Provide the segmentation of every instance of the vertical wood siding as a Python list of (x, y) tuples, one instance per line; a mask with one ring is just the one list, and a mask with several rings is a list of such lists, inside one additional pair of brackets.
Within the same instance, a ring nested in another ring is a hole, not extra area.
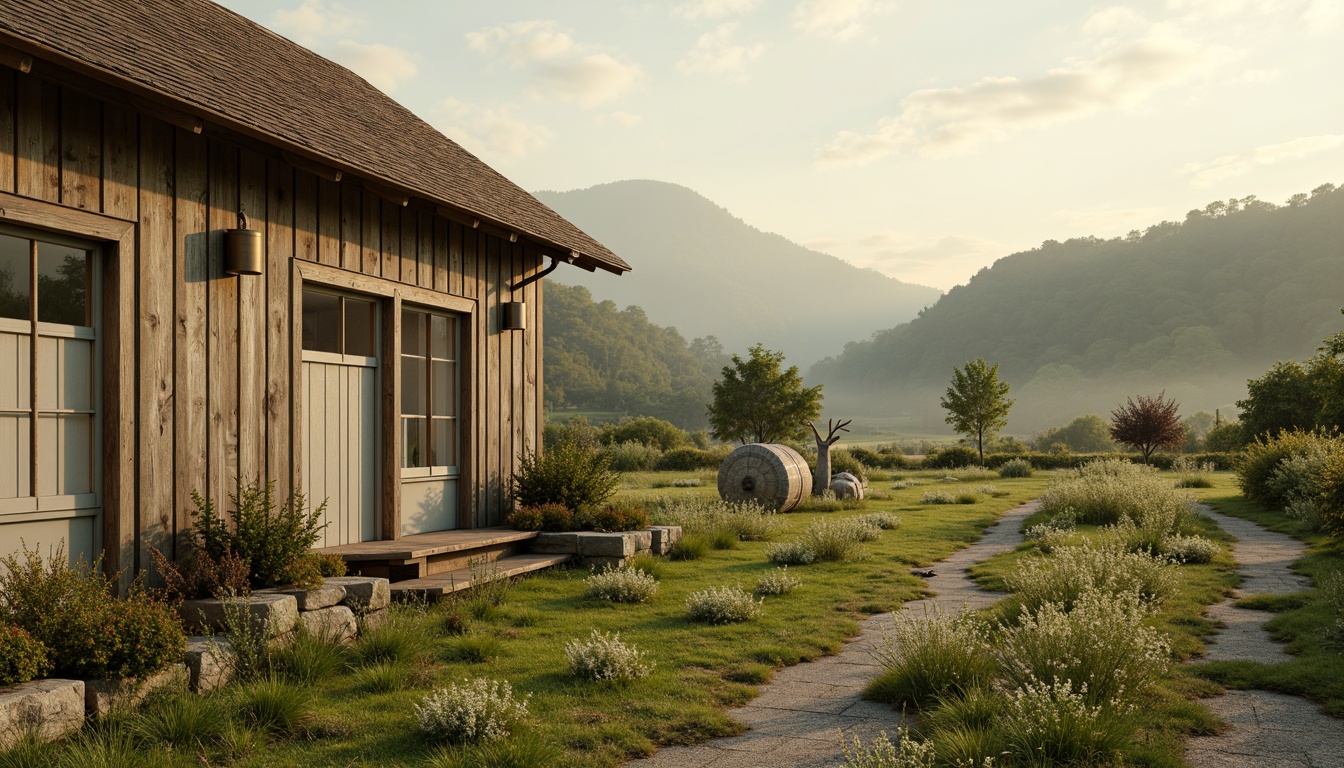
[[(0, 191), (137, 222), (133, 287), (112, 298), (133, 322), (134, 335), (105, 345), (126, 357), (137, 382), (131, 394), (134, 443), (117, 449), (132, 462), (120, 499), (104, 499), (104, 507), (129, 505), (138, 534), (132, 567), (148, 567), (148, 547), (173, 552), (177, 535), (190, 526), (192, 490), (224, 506), (237, 477), (271, 479), (282, 496), (301, 486), (298, 475), (311, 465), (302, 457), (302, 395), (292, 259), (310, 261), (477, 301), (463, 338), (462, 461), (472, 487), (462, 486), (460, 519), (478, 527), (502, 522), (509, 478), (524, 447), (535, 448), (541, 422), (540, 284), (515, 293), (508, 286), (541, 268), (542, 254), (415, 206), (400, 206), (362, 188), (358, 180), (328, 181), (296, 169), (275, 154), (173, 127), (149, 116), (31, 75), (0, 67)], [(231, 277), (221, 274), (222, 231), (236, 226), (240, 205), (264, 238), (266, 275)], [(528, 302), (526, 332), (500, 331), (500, 300)]]

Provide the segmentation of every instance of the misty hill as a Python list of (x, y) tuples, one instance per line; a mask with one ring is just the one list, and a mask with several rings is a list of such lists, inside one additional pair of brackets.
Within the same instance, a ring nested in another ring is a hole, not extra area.
[(586, 286), (597, 300), (610, 300), (620, 307), (640, 306), (654, 323), (673, 326), (687, 339), (716, 336), (728, 352), (742, 354), (755, 342), (785, 353), (791, 362), (803, 366), (839, 352), (845, 342), (910, 319), (940, 296), (937, 289), (903, 283), (872, 270), (860, 268), (753, 227), (690, 189), (663, 182), (631, 179), (570, 192), (538, 192), (538, 198), (629, 261), (635, 269), (622, 277), (562, 268), (550, 279)]
[(1183, 223), (1164, 222), (1124, 238), (1048, 241), (1039, 248), (1007, 256), (952, 290), (914, 320), (847, 346), (842, 354), (813, 366), (808, 382), (825, 383), (827, 397), (876, 413), (894, 408), (929, 418), (955, 367), (978, 357), (997, 363), (1018, 398), (1009, 432), (1059, 423), (1081, 413), (1109, 411), (1127, 393), (1163, 389), (1183, 402), (1182, 412), (1228, 405), (1244, 394), (1245, 378), (1259, 375), (1275, 360), (1308, 357), (1324, 337), (1340, 329), (1344, 279), (1344, 190), (1327, 184), (1280, 207), (1250, 197), (1191, 212)]

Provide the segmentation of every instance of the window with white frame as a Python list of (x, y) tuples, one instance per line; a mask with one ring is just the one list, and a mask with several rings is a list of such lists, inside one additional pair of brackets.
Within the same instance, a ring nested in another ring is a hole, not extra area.
[(401, 379), (402, 458), (403, 476), (456, 475), (458, 459), (458, 322), (455, 316), (426, 310), (404, 308), (402, 312)]

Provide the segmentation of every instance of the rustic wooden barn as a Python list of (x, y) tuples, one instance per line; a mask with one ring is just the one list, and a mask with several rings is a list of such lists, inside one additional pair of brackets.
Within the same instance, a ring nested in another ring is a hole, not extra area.
[[(192, 491), (222, 502), (238, 477), (274, 480), (279, 494), (298, 489), (328, 503), (324, 546), (499, 524), (507, 508), (506, 484), (522, 450), (537, 446), (542, 418), (542, 282), (536, 277), (559, 262), (621, 274), (630, 268), (619, 257), (351, 72), (206, 0), (0, 0), (0, 554), (64, 541), (72, 554), (103, 555), (110, 570), (144, 568), (151, 545), (169, 552), (191, 521)], [(238, 228), (240, 211), (261, 240), (261, 274), (231, 275), (224, 270), (225, 231)]]

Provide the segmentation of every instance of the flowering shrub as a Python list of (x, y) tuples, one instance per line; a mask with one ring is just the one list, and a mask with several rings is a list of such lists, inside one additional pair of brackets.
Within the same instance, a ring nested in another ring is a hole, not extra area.
[(1193, 564), (1209, 563), (1221, 549), (1219, 544), (1209, 539), (1198, 536), (1187, 536), (1178, 535), (1167, 538), (1162, 545), (1162, 553), (1180, 563)]
[(585, 596), (621, 603), (631, 603), (646, 602), (656, 595), (658, 588), (658, 580), (645, 571), (627, 567), (618, 569), (608, 566), (601, 571), (594, 573), (585, 580), (587, 587)]
[(854, 518), (858, 523), (867, 527), (875, 528), (883, 530), (890, 530), (899, 527), (902, 522), (901, 518), (888, 512), (877, 512), (860, 515)]
[(1068, 681), (1058, 680), (1048, 683), (1031, 679), (1008, 694), (1004, 723), (1011, 751), (1023, 755), (1032, 755), (1032, 765), (1087, 765), (1110, 764), (1116, 751), (1125, 744), (1132, 728), (1122, 712), (1107, 706), (1087, 704), (1086, 684), (1077, 689)]
[(1117, 546), (1086, 542), (1058, 547), (1050, 557), (1025, 557), (1005, 579), (1008, 587), (1017, 595), (1025, 612), (1034, 613), (1047, 603), (1055, 603), (1070, 611), (1080, 596), (1094, 590), (1115, 594), (1134, 591), (1148, 607), (1158, 605), (1175, 590), (1175, 576), (1169, 561), (1140, 552), (1127, 552)]
[(1045, 679), (1071, 682), (1090, 705), (1132, 701), (1143, 694), (1167, 669), (1171, 648), (1162, 633), (1143, 624), (1145, 612), (1136, 594), (1131, 592), (1115, 594), (1093, 591), (1082, 594), (1068, 612), (1060, 604), (1046, 603), (1034, 612), (1021, 616), (1016, 626), (1000, 627), (998, 653), (1004, 677), (1015, 687), (1024, 687)]
[(957, 497), (949, 491), (941, 490), (932, 490), (923, 492), (920, 501), (921, 504), (953, 504), (957, 503)]
[(789, 575), (787, 571), (787, 564), (764, 574), (758, 578), (754, 594), (761, 597), (783, 595), (791, 592), (802, 584), (801, 580)]
[(927, 606), (921, 616), (907, 610), (894, 614), (892, 622), (882, 628), (883, 646), (873, 653), (885, 671), (869, 685), (866, 695), (892, 704), (908, 705), (921, 709), (934, 705), (941, 699), (987, 684), (995, 673), (997, 666), (989, 641), (988, 629), (981, 620), (968, 612), (957, 615), (945, 613), (935, 604), (930, 610)]
[(425, 696), (420, 704), (414, 706), (421, 731), (431, 738), (456, 743), (490, 741), (504, 737), (515, 723), (527, 715), (529, 695), (520, 700), (514, 698), (509, 682), (482, 678), (464, 679), (462, 684), (452, 683), (448, 687)]
[(1101, 460), (1088, 463), (1046, 490), (1041, 496), (1041, 510), (1053, 516), (1070, 511), (1077, 522), (1098, 525), (1113, 525), (1127, 518), (1138, 527), (1163, 533), (1189, 533), (1194, 519), (1193, 499), (1177, 491), (1152, 468), (1120, 460)]
[(619, 633), (608, 635), (593, 629), (588, 641), (572, 640), (564, 647), (571, 674), (581, 678), (598, 681), (609, 681), (635, 679), (647, 676), (654, 666), (652, 662), (645, 662), (646, 653), (639, 651), (635, 646), (620, 642)]
[(1344, 450), (1344, 441), (1323, 433), (1294, 430), (1283, 432), (1271, 438), (1259, 437), (1244, 449), (1237, 462), (1236, 471), (1239, 486), (1247, 497), (1269, 508), (1284, 508), (1291, 500), (1288, 495), (1292, 485), (1284, 483), (1282, 477), (1276, 482), (1275, 475), (1285, 460), (1297, 456), (1337, 454)]
[(853, 737), (852, 747), (842, 739), (841, 743), (845, 761), (842, 768), (934, 768), (936, 757), (933, 743), (917, 741), (909, 737), (903, 730), (897, 728), (897, 740), (894, 744), (884, 731), (871, 741), (869, 746), (865, 747), (857, 736)]
[(731, 535), (740, 541), (766, 541), (772, 537), (780, 522), (775, 511), (753, 502), (733, 503), (716, 499), (690, 498), (669, 499), (663, 498), (651, 505), (651, 518), (656, 524), (681, 526), (684, 534), (702, 534), (712, 537), (723, 535)]
[(29, 681), (46, 673), (50, 668), (46, 647), (18, 625), (0, 624), (0, 686), (6, 686)]
[(762, 600), (755, 599), (739, 587), (726, 587), (710, 587), (712, 588), (691, 593), (685, 601), (689, 620), (714, 624), (724, 624), (752, 620), (760, 615)]

